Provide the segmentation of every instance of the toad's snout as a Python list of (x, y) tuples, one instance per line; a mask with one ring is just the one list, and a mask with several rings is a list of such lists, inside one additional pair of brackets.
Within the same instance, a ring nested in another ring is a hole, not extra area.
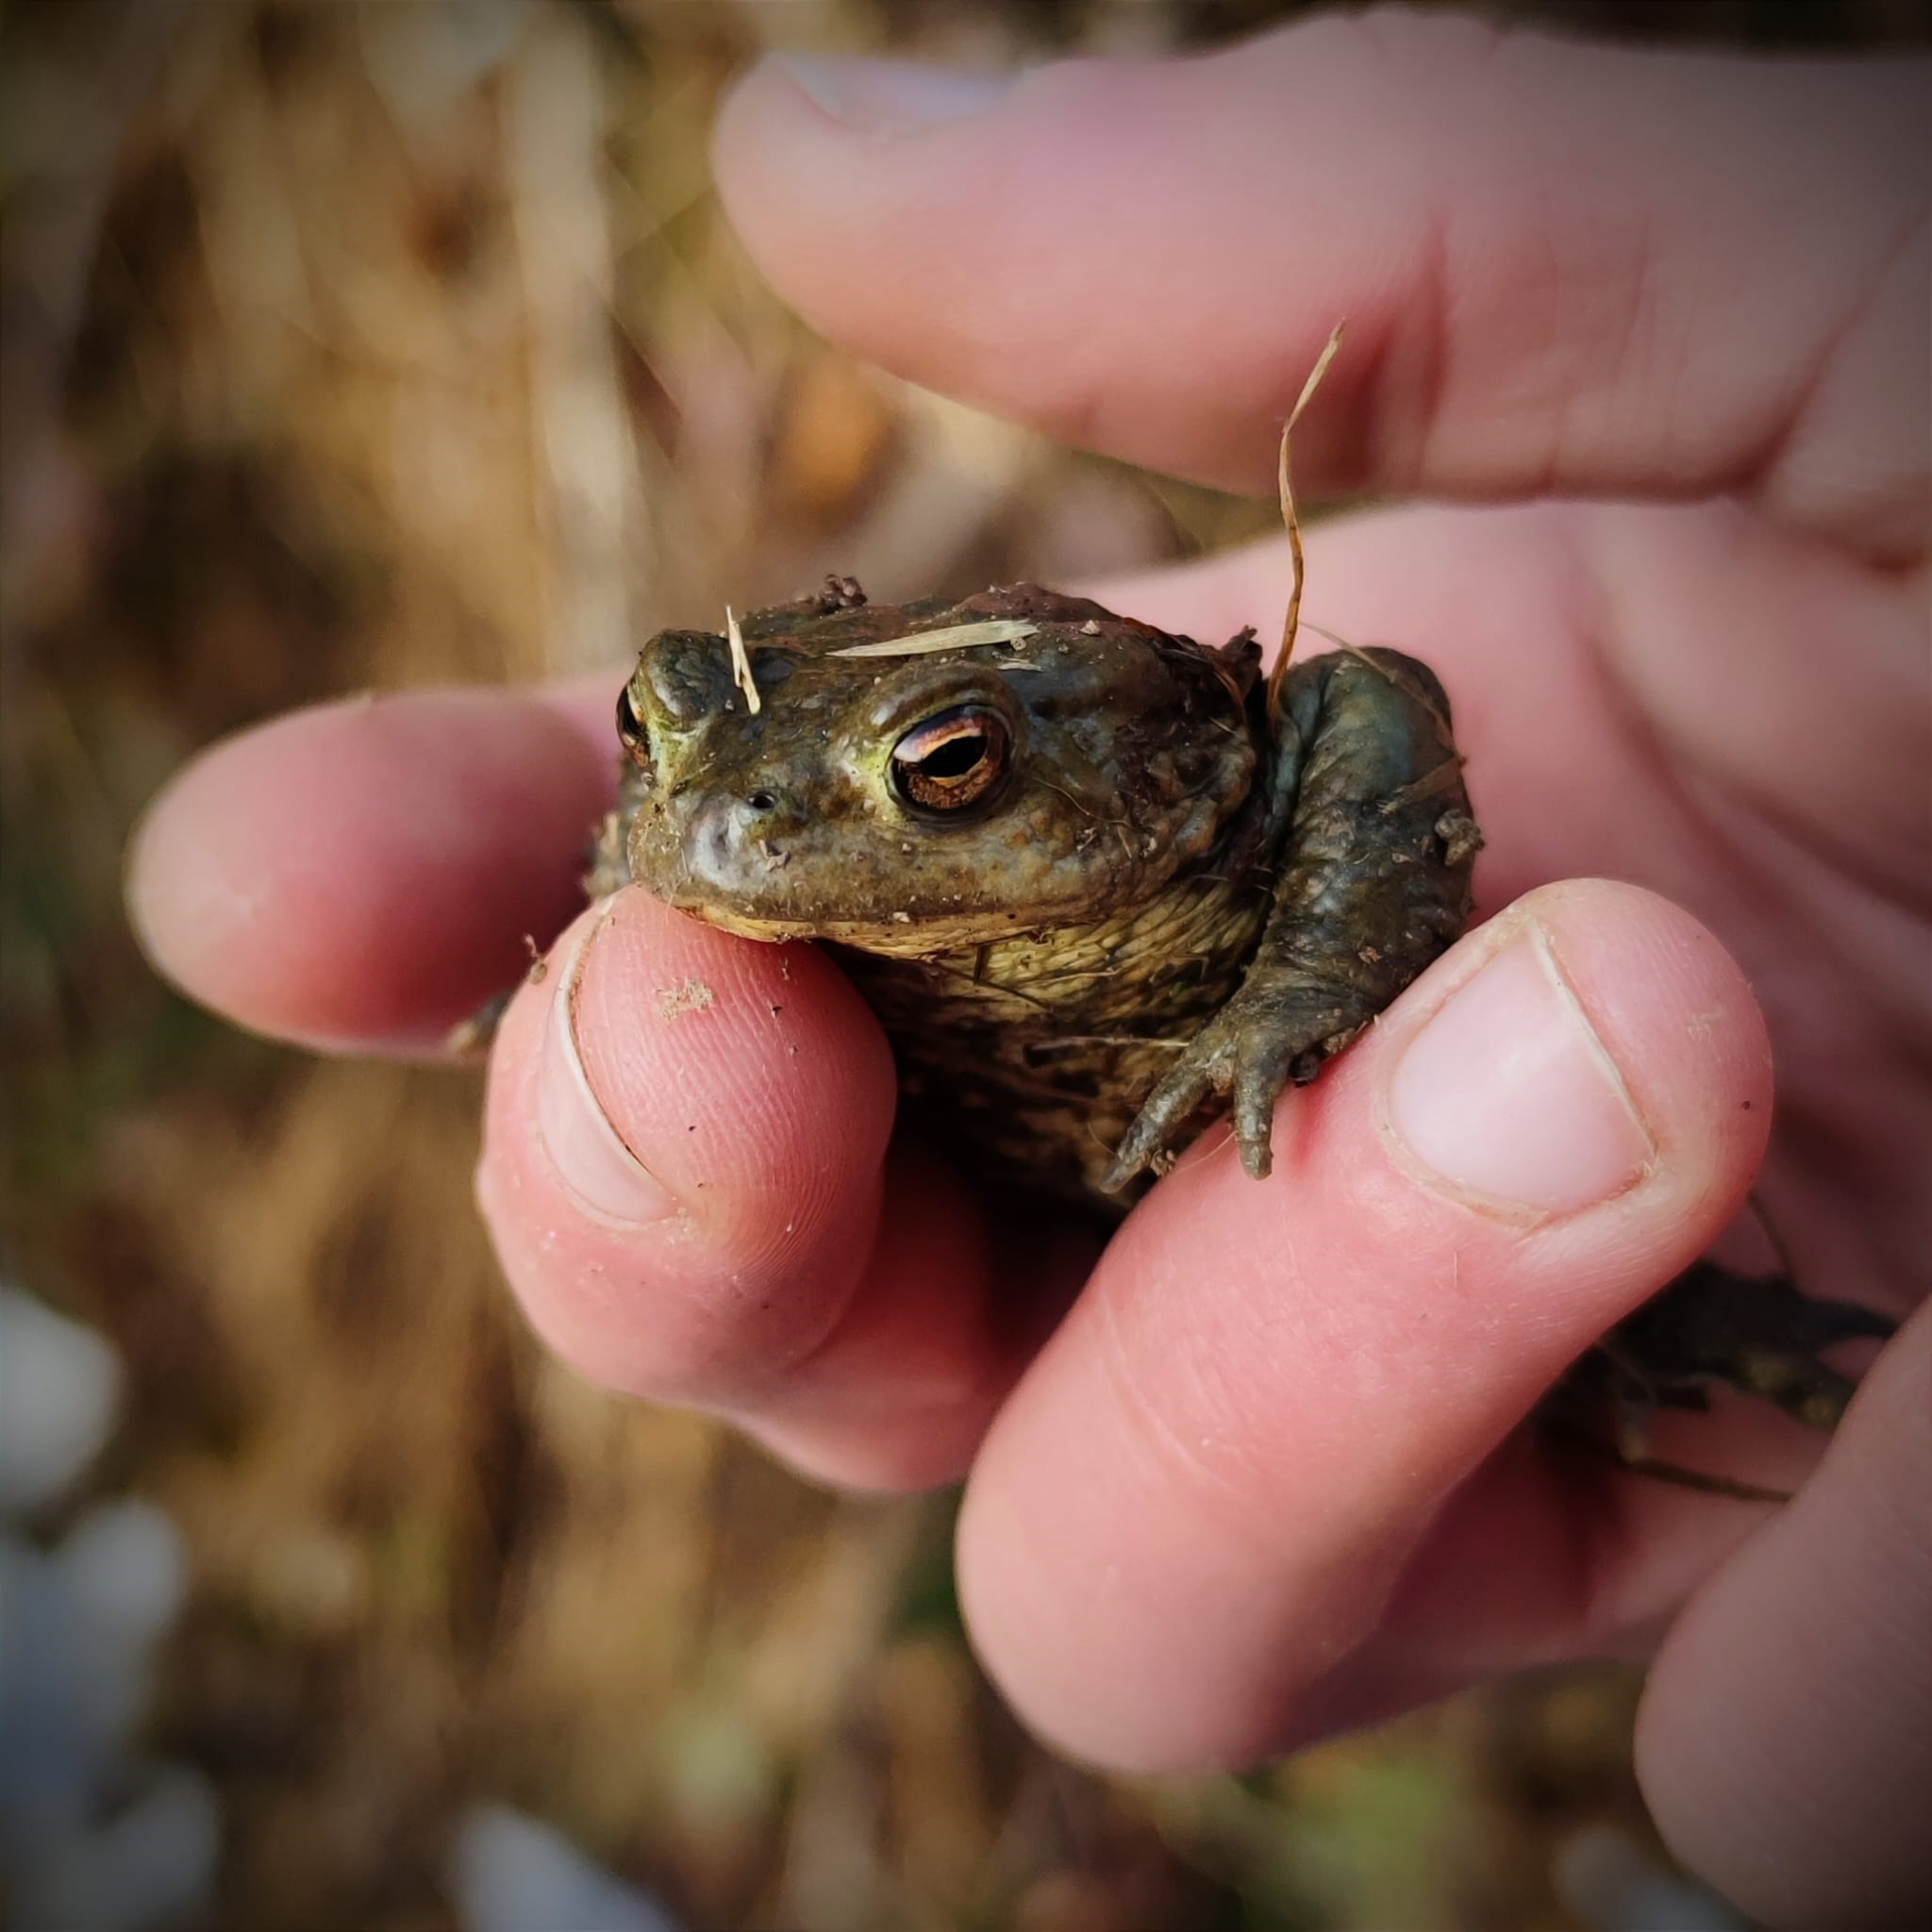
[(697, 877), (724, 888), (741, 891), (788, 863), (787, 838), (804, 828), (806, 818), (790, 791), (775, 784), (758, 784), (741, 792), (712, 795), (696, 808), (685, 827), (683, 842), (689, 867)]

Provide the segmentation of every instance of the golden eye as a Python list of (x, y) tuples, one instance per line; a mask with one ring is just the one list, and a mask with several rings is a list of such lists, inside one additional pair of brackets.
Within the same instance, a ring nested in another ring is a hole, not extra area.
[(648, 772), (651, 762), (649, 732), (637, 715), (627, 685), (619, 693), (616, 706), (616, 721), (618, 735), (630, 758)]
[(984, 799), (1009, 769), (1012, 737), (1005, 721), (994, 711), (976, 706), (960, 706), (941, 713), (908, 731), (895, 745), (891, 759), (893, 781), (903, 800), (919, 809), (935, 812), (958, 811)]

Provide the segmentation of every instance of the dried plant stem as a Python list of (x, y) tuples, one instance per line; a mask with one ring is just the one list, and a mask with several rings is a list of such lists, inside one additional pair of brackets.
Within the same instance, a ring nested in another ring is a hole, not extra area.
[(1268, 682), (1268, 710), (1271, 725), (1278, 722), (1280, 689), (1292, 657), (1297, 634), (1305, 575), (1305, 560), (1291, 480), (1291, 441), (1293, 430), (1340, 348), (1345, 325), (1338, 322), (1310, 372), (1284, 425), (1278, 450), (1277, 480), (1280, 508), (1291, 548), (1292, 585), (1285, 617), (1282, 643)]
[(761, 701), (752, 670), (741, 625), (731, 607), (727, 605), (725, 610), (726, 635), (734, 681), (745, 698), (748, 711), (756, 716), (761, 709)]
[(874, 658), (914, 656), (977, 647), (989, 643), (1018, 643), (1037, 634), (1038, 625), (1022, 620), (997, 619), (908, 634), (898, 638), (843, 647), (826, 654), (833, 658)]

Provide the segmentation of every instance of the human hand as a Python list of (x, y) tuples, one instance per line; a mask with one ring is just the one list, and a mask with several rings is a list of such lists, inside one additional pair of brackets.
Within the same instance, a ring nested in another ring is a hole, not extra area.
[[(1278, 1122), (1275, 1176), (1251, 1183), (1224, 1144), (1182, 1165), (1100, 1255), (1072, 1223), (1014, 1229), (924, 1149), (892, 1140), (891, 1066), (872, 1018), (821, 955), (739, 943), (627, 893), (576, 919), (508, 1013), (493, 1061), (480, 1194), (513, 1285), (546, 1340), (603, 1382), (724, 1412), (802, 1467), (844, 1483), (914, 1485), (971, 1470), (960, 1584), (980, 1652), (1025, 1715), (1074, 1752), (1136, 1769), (1244, 1758), (1529, 1662), (1659, 1648), (1639, 1744), (1658, 1822), (1689, 1860), (1755, 1912), (1798, 1924), (1880, 1917), (1932, 1886), (1912, 1805), (1932, 1775), (1924, 1630), (1932, 1612), (1932, 1331), (1921, 1318), (1890, 1348), (1805, 1492), (1777, 1514), (1554, 1463), (1516, 1424), (1565, 1364), (1705, 1245), (1743, 1200), (1766, 1142), (1772, 1041), (1784, 1124), (1764, 1187), (1810, 1291), (1905, 1309), (1926, 1242), (1925, 569), (1927, 503), (1924, 72), (1608, 53), (1433, 21), (1320, 22), (1195, 62), (1044, 69), (1009, 91), (894, 68), (759, 69), (730, 102), (719, 134), (721, 186), (760, 265), (820, 328), (906, 375), (1133, 459), (1243, 489), (1270, 487), (1274, 428), (1336, 317), (1351, 336), (1295, 450), (1302, 486), (1465, 502), (1341, 519), (1310, 535), (1307, 616), (1357, 642), (1397, 642), (1443, 675), (1489, 839), (1478, 891), (1506, 912), (1459, 945)], [(136, 855), (134, 902), (155, 955), (189, 991), (262, 1029), (338, 1048), (420, 1051), (521, 968), (520, 934), (560, 924), (610, 764), (609, 680), (552, 695), (413, 696), (302, 714), (211, 753), (157, 808)], [(1138, 615), (1206, 637), (1279, 623), (1287, 564), (1269, 546), (1100, 592)], [(294, 830), (265, 798), (312, 800)]]

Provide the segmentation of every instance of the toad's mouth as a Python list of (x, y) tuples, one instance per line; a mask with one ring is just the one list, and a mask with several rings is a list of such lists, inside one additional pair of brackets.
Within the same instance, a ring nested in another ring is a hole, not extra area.
[(697, 898), (671, 898), (674, 908), (707, 924), (738, 937), (767, 943), (812, 941), (890, 957), (924, 958), (973, 948), (1074, 921), (1027, 920), (1008, 909), (966, 913), (955, 911), (922, 915), (900, 911), (885, 919), (815, 918), (810, 920), (761, 914)]

